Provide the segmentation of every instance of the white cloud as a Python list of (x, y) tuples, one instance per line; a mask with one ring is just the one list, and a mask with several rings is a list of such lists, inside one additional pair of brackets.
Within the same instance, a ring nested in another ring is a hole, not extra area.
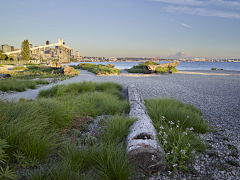
[(167, 3), (181, 5), (186, 5), (201, 6), (205, 6), (207, 2), (208, 3), (210, 2), (195, 0), (149, 0), (152, 1), (157, 1)]
[(180, 24), (189, 28), (194, 29), (192, 26), (179, 22), (175, 21), (171, 19), (170, 18), (171, 21), (176, 22)]
[(206, 1), (198, 0), (149, 0), (151, 1), (155, 1), (167, 3), (172, 4), (180, 5), (185, 6), (189, 5), (190, 6), (219, 6), (231, 9), (236, 9), (240, 10), (240, 2), (234, 1), (217, 0), (210, 0)]
[(231, 13), (225, 12), (214, 10), (208, 10), (205, 8), (192, 8), (184, 6), (177, 6), (179, 7), (171, 6), (167, 6), (162, 8), (168, 12), (175, 13), (184, 13), (193, 15), (208, 16), (212, 16), (226, 18), (231, 18), (240, 19), (240, 14), (235, 13)]

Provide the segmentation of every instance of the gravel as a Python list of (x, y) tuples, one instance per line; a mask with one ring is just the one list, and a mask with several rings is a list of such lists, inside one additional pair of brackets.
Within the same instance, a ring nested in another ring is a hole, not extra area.
[[(212, 147), (205, 154), (197, 154), (193, 160), (188, 166), (188, 171), (179, 171), (175, 173), (173, 177), (169, 177), (167, 172), (159, 172), (148, 175), (143, 175), (139, 179), (144, 178), (153, 180), (158, 179), (212, 179), (216, 180), (221, 179), (227, 179), (231, 180), (240, 179), (240, 125), (240, 113), (239, 109), (240, 105), (240, 72), (234, 71), (197, 71), (180, 71), (179, 73), (171, 74), (157, 75), (153, 74), (149, 75), (141, 74), (129, 74), (124, 71), (123, 70), (121, 75), (108, 76), (96, 76), (90, 81), (99, 82), (112, 81), (123, 85), (125, 93), (128, 85), (133, 83), (137, 87), (140, 94), (146, 99), (153, 98), (173, 98), (192, 104), (201, 109), (204, 114), (205, 118), (216, 131), (203, 134), (199, 134), (199, 136), (205, 143), (210, 145)], [(0, 97), (9, 94), (16, 93), (14, 92), (0, 92)]]
[[(135, 84), (142, 96), (147, 99), (152, 98), (173, 98), (192, 104), (201, 109), (206, 119), (212, 127), (216, 128), (216, 132), (209, 132), (203, 135), (199, 134), (203, 141), (212, 147), (205, 154), (199, 154), (193, 159), (193, 163), (189, 164), (187, 172), (178, 171), (171, 179), (235, 179), (240, 179), (240, 160), (239, 156), (240, 148), (240, 113), (239, 109), (240, 105), (240, 72), (234, 71), (190, 71), (180, 72), (180, 73), (159, 75), (129, 74), (125, 73), (120, 75), (95, 77), (92, 81), (97, 82), (112, 81), (121, 84), (126, 89), (129, 84)], [(148, 179), (170, 179), (166, 172), (149, 175)]]

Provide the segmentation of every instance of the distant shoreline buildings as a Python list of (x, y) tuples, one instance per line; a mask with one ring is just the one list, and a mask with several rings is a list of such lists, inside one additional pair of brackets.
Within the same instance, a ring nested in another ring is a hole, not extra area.
[[(46, 41), (46, 45), (33, 47), (32, 43), (29, 43), (30, 52), (30, 56), (31, 60), (36, 60), (45, 61), (49, 60), (64, 62), (64, 60), (60, 61), (61, 58), (60, 55), (64, 49), (60, 49), (61, 45), (66, 48), (66, 50), (61, 56), (68, 56), (68, 60), (65, 59), (66, 62), (74, 61), (89, 62), (113, 62), (120, 61), (118, 62), (130, 61), (128, 62), (135, 61), (161, 61), (166, 62), (170, 61), (191, 62), (240, 62), (240, 59), (208, 59), (207, 57), (203, 58), (199, 57), (190, 57), (187, 55), (185, 55), (189, 57), (179, 57), (160, 58), (159, 56), (154, 58), (146, 58), (144, 57), (140, 58), (126, 57), (122, 58), (108, 57), (84, 57), (77, 51), (73, 54), (73, 49), (66, 46), (62, 39), (58, 39), (60, 40), (59, 42), (54, 44), (50, 44), (49, 41)], [(10, 54), (14, 55), (16, 59), (21, 59), (21, 52), (18, 48), (14, 48), (14, 46), (10, 46), (6, 44), (0, 46), (0, 51), (3, 51), (6, 55)], [(184, 54), (184, 52), (180, 52), (176, 54), (182, 53), (180, 55)], [(56, 45), (52, 48), (51, 45)], [(59, 45), (60, 42), (60, 47)]]

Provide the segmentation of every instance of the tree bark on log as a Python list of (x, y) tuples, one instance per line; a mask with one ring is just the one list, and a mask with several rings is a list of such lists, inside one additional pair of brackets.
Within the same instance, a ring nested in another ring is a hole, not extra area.
[(131, 104), (129, 116), (138, 119), (130, 128), (130, 132), (127, 138), (127, 151), (129, 159), (133, 160), (140, 171), (141, 172), (146, 173), (158, 171), (163, 171), (165, 168), (165, 163), (164, 152), (158, 142), (157, 133), (152, 123), (152, 121), (146, 112), (146, 108), (144, 104), (144, 101), (142, 97), (138, 92), (134, 84), (128, 86), (128, 93), (130, 104)]
[(172, 67), (170, 66), (177, 67), (175, 66), (179, 65), (179, 61), (177, 61), (170, 63), (166, 63), (158, 65), (147, 65), (145, 70), (147, 74), (154, 73), (156, 68), (159, 67)]

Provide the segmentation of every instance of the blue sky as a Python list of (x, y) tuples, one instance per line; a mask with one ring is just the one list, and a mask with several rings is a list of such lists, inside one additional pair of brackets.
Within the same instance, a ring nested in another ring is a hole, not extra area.
[(0, 44), (7, 44), (20, 48), (23, 40), (28, 39), (33, 46), (45, 44), (47, 39), (52, 43), (56, 43), (58, 39), (63, 39), (68, 46), (79, 52), (84, 56), (126, 57), (154, 57), (159, 56), (163, 58), (182, 51), (194, 57), (223, 58), (240, 58), (240, 0), (137, 0), (0, 0), (0, 7), (1, 16), (0, 21)]

